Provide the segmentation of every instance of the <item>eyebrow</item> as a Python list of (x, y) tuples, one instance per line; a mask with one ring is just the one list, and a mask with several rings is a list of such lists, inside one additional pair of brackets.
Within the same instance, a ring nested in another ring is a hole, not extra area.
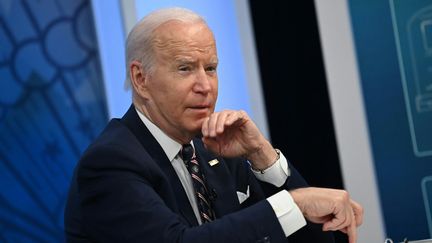
[(175, 62), (178, 63), (193, 63), (197, 61), (196, 59), (190, 58), (179, 58), (175, 59)]
[(211, 58), (210, 62), (214, 64), (218, 64), (219, 62), (218, 58), (216, 57), (212, 58)]
[[(183, 57), (175, 59), (175, 63), (178, 64), (189, 64), (197, 62), (197, 59), (185, 57)], [(215, 58), (211, 58), (209, 62), (211, 64), (218, 64), (218, 59), (216, 56)]]

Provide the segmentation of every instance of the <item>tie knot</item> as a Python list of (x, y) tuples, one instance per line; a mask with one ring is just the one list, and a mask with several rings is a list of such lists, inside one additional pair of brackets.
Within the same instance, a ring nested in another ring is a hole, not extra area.
[(191, 144), (184, 144), (182, 147), (181, 151), (181, 155), (184, 161), (190, 161), (193, 157), (194, 153), (194, 149)]

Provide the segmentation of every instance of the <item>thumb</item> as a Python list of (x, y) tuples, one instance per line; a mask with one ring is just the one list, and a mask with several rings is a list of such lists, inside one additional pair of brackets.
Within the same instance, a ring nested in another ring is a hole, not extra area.
[(342, 217), (340, 217), (337, 213), (331, 220), (324, 223), (323, 226), (323, 231), (333, 231), (338, 230), (344, 227), (342, 226), (346, 220)]

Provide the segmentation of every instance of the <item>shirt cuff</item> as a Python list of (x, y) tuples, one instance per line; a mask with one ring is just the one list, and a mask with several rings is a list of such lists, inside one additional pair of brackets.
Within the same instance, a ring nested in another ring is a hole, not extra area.
[(282, 152), (280, 152), (280, 158), (271, 166), (263, 171), (259, 171), (252, 169), (253, 172), (256, 178), (262, 181), (272, 184), (277, 187), (281, 187), (285, 182), (290, 175), (290, 171), (288, 165), (288, 163)]
[(303, 215), (298, 207), (295, 203), (290, 194), (285, 190), (283, 190), (266, 199), (268, 200), (274, 211), (284, 232), (286, 237), (287, 237), (306, 225), (306, 221)]

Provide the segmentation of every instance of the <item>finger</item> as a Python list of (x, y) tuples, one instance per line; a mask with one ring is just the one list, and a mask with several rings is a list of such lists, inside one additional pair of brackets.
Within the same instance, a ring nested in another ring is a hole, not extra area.
[(339, 215), (338, 217), (334, 216), (330, 221), (324, 223), (323, 226), (323, 231), (331, 231), (338, 230), (338, 226), (342, 224), (343, 223), (343, 219), (340, 219)]
[(216, 122), (216, 133), (218, 134), (222, 134), (224, 130), (226, 123), (225, 125), (227, 118), (233, 112), (228, 111), (224, 111), (219, 114), (219, 115)]
[(359, 226), (363, 223), (363, 220), (364, 210), (362, 206), (353, 200), (351, 200), (352, 208), (353, 206), (354, 214), (357, 228)]
[(325, 231), (333, 231), (340, 230), (344, 228), (348, 225), (347, 220), (347, 219), (345, 216), (341, 218), (340, 216), (336, 217), (335, 217), (331, 220), (325, 223), (324, 222), (323, 229)]
[[(347, 233), (349, 239), (349, 243), (356, 243), (357, 241), (357, 233), (356, 224), (355, 220), (352, 220), (351, 224), (348, 226), (347, 230), (346, 234)], [(354, 215), (351, 216), (354, 218)], [(353, 212), (352, 214), (354, 214)]]
[(346, 228), (341, 229), (338, 231), (344, 232), (342, 233), (348, 234), (348, 230), (347, 232), (348, 227)]
[(208, 125), (209, 133), (209, 137), (213, 137), (212, 138), (216, 137), (216, 125), (219, 114), (218, 111), (217, 113), (213, 113), (209, 118)]
[(225, 126), (230, 126), (234, 124), (234, 123), (243, 122), (245, 119), (245, 112), (240, 110), (241, 111), (233, 111), (227, 119), (225, 123), (227, 125)]
[(201, 130), (203, 137), (207, 137), (209, 136), (209, 132), (208, 125), (209, 117), (206, 117), (203, 122)]
[(350, 206), (343, 206), (343, 209), (338, 211), (334, 212), (334, 217), (331, 221), (327, 222), (323, 225), (323, 229), (326, 230), (331, 230), (335, 231), (336, 230), (340, 230), (347, 227), (351, 222), (352, 220), (352, 210)]

